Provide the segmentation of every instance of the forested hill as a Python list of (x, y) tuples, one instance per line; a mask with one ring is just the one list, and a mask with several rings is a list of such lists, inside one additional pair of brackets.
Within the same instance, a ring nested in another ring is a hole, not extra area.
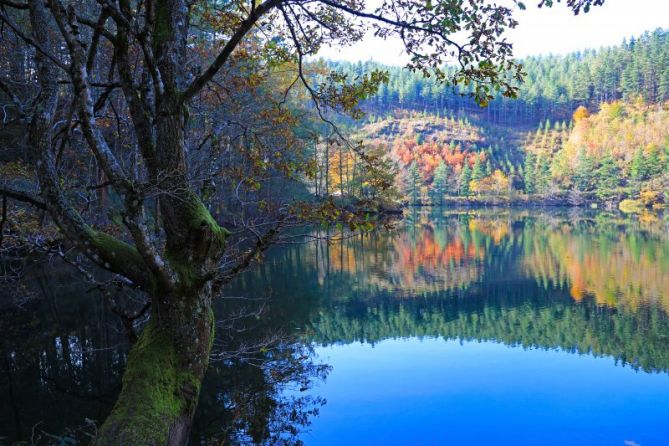
[(326, 62), (329, 66), (354, 78), (377, 68), (387, 70), (390, 76), (389, 82), (381, 87), (378, 94), (366, 103), (367, 110), (373, 114), (383, 113), (397, 108), (432, 112), (461, 110), (476, 114), (491, 122), (538, 122), (547, 119), (569, 119), (576, 108), (581, 105), (597, 110), (599, 103), (622, 99), (628, 100), (640, 96), (647, 102), (652, 103), (669, 100), (669, 30), (659, 29), (625, 41), (620, 46), (578, 52), (562, 56), (551, 55), (525, 58), (522, 62), (527, 75), (525, 81), (521, 86), (518, 99), (497, 98), (484, 109), (479, 108), (472, 100), (460, 94), (468, 91), (460, 87), (456, 92), (450, 87), (438, 84), (434, 78), (424, 78), (422, 73), (405, 70), (400, 67), (386, 66), (373, 63)]
[[(445, 197), (459, 196), (458, 202), (486, 199), (491, 197), (570, 204), (585, 204), (596, 200), (613, 206), (625, 199), (634, 200), (634, 207), (669, 205), (669, 31), (657, 30), (614, 47), (559, 56), (532, 57), (523, 61), (527, 75), (516, 99), (497, 97), (483, 109), (462, 91), (442, 85), (420, 73), (373, 63), (326, 62), (330, 67), (355, 79), (375, 69), (383, 69), (389, 73), (389, 82), (363, 104), (367, 116), (354, 126), (354, 134), (370, 146), (381, 150), (399, 168), (396, 183), (404, 202), (416, 204), (442, 204)], [(330, 189), (341, 194), (365, 193), (365, 180), (349, 174), (360, 170), (341, 162), (341, 157), (329, 161)]]

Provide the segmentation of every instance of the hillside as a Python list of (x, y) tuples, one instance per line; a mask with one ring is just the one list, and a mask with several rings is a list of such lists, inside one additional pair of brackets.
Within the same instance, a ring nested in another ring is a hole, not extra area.
[(372, 115), (389, 115), (396, 109), (423, 111), (444, 115), (449, 113), (466, 112), (470, 115), (489, 122), (510, 124), (527, 123), (537, 124), (547, 119), (556, 120), (569, 120), (574, 110), (581, 105), (595, 111), (600, 103), (622, 99), (631, 100), (639, 96), (649, 103), (657, 103), (669, 100), (669, 31), (660, 29), (623, 41), (619, 46), (586, 50), (565, 55), (548, 55), (524, 58), (521, 62), (527, 75), (520, 86), (517, 99), (505, 98), (499, 93), (487, 108), (481, 109), (466, 95), (472, 88), (461, 85), (455, 88), (438, 83), (433, 76), (426, 79), (420, 72), (410, 72), (398, 66), (383, 66), (373, 62), (359, 63), (337, 62), (326, 62), (327, 66), (352, 78), (358, 77), (375, 69), (383, 69), (389, 73), (389, 82), (381, 87), (377, 95), (366, 102), (366, 110)]
[(381, 148), (400, 169), (395, 182), (407, 201), (416, 204), (436, 203), (446, 197), (471, 197), (492, 196), (514, 198), (531, 196), (539, 200), (560, 197), (572, 204), (580, 204), (594, 200), (612, 202), (627, 199), (641, 200), (643, 205), (651, 206), (669, 202), (669, 103), (647, 104), (640, 98), (631, 102), (617, 101), (602, 104), (592, 113), (582, 106), (576, 109), (570, 121), (545, 121), (536, 127), (492, 125), (481, 120), (440, 116), (436, 114), (403, 111), (384, 118), (379, 117), (360, 127), (358, 134), (369, 146)]
[[(570, 130), (561, 129), (544, 129), (536, 134), (526, 148), (527, 155), (524, 168), (526, 192), (545, 192), (557, 189), (584, 192), (594, 192), (600, 199), (641, 198), (648, 205), (669, 200), (669, 103), (659, 104), (647, 104), (640, 99), (633, 102), (616, 101), (602, 104), (598, 112), (592, 115), (584, 108), (577, 109)], [(547, 168), (546, 173), (537, 173)]]
[[(612, 204), (631, 198), (635, 207), (659, 205), (669, 202), (669, 46), (669, 31), (655, 30), (615, 47), (584, 51), (563, 56), (543, 56), (522, 60), (528, 74), (516, 100), (497, 96), (485, 109), (478, 106), (467, 96), (468, 88), (441, 85), (420, 73), (369, 63), (327, 62), (329, 66), (354, 78), (379, 68), (388, 72), (389, 78), (376, 95), (364, 101), (365, 118), (353, 128), (355, 136), (389, 158), (398, 168), (395, 183), (405, 202), (417, 204), (441, 203), (445, 197), (458, 196), (470, 201), (489, 196), (567, 204), (583, 204), (597, 201)], [(333, 182), (341, 184), (347, 180), (340, 174)]]
[(485, 171), (492, 172), (495, 168), (510, 171), (523, 162), (523, 153), (519, 151), (520, 143), (529, 129), (516, 128), (493, 125), (477, 120), (471, 121), (466, 117), (444, 117), (434, 114), (405, 111), (398, 111), (394, 115), (378, 119), (361, 127), (358, 134), (371, 146), (382, 146), (400, 168), (400, 177), (406, 177), (409, 166), (415, 162), (424, 183), (429, 184), (433, 182), (436, 169), (442, 161), (448, 172), (448, 187), (445, 194), (458, 195), (457, 176), (461, 173), (465, 163), (471, 167), (478, 165)]

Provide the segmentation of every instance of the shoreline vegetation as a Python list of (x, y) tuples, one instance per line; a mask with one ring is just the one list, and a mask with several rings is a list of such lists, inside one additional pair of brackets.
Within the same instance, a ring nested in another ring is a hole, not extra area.
[[(548, 195), (520, 195), (511, 197), (507, 196), (493, 196), (463, 197), (451, 196), (443, 198), (441, 204), (434, 204), (430, 202), (419, 202), (414, 204), (404, 203), (401, 207), (405, 209), (416, 208), (470, 208), (493, 207), (524, 208), (545, 208), (549, 207), (564, 208), (586, 208), (604, 210), (619, 210), (625, 213), (641, 213), (647, 211), (657, 211), (667, 209), (667, 205), (663, 203), (645, 204), (642, 200), (628, 199), (623, 199), (619, 201), (611, 201), (603, 202), (593, 197), (579, 197), (578, 202), (568, 193)], [(389, 214), (397, 213), (397, 208), (387, 208), (380, 211)]]

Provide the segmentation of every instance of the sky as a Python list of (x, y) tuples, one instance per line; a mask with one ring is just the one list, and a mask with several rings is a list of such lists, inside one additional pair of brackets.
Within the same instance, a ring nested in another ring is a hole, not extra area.
[[(545, 54), (563, 54), (588, 48), (595, 48), (620, 44), (624, 38), (641, 35), (644, 31), (651, 31), (657, 28), (669, 28), (669, 0), (607, 0), (603, 6), (592, 8), (589, 13), (576, 16), (563, 4), (550, 8), (537, 9), (538, 0), (524, 0), (528, 8), (524, 11), (516, 11), (515, 16), (519, 23), (517, 28), (508, 32), (508, 38), (513, 44), (516, 57)], [(368, 35), (364, 40), (353, 46), (345, 48), (323, 48), (319, 53), (319, 57), (338, 60), (357, 61), (372, 60), (390, 65), (405, 64), (409, 60), (402, 51), (402, 44), (397, 40), (384, 40)]]

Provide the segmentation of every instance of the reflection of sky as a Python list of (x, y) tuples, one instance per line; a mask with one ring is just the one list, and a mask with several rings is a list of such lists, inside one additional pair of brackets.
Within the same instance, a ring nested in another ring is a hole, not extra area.
[(595, 358), (558, 351), (526, 350), (488, 342), (483, 343), (448, 341), (437, 339), (384, 340), (374, 345), (359, 343), (316, 348), (320, 359), (334, 367), (326, 382), (315, 389), (315, 393), (327, 399), (327, 404), (313, 420), (312, 431), (303, 435), (306, 445), (442, 445), (624, 445), (627, 440), (644, 446), (667, 445), (669, 440), (669, 377), (664, 374), (649, 374), (618, 366), (609, 358)]

